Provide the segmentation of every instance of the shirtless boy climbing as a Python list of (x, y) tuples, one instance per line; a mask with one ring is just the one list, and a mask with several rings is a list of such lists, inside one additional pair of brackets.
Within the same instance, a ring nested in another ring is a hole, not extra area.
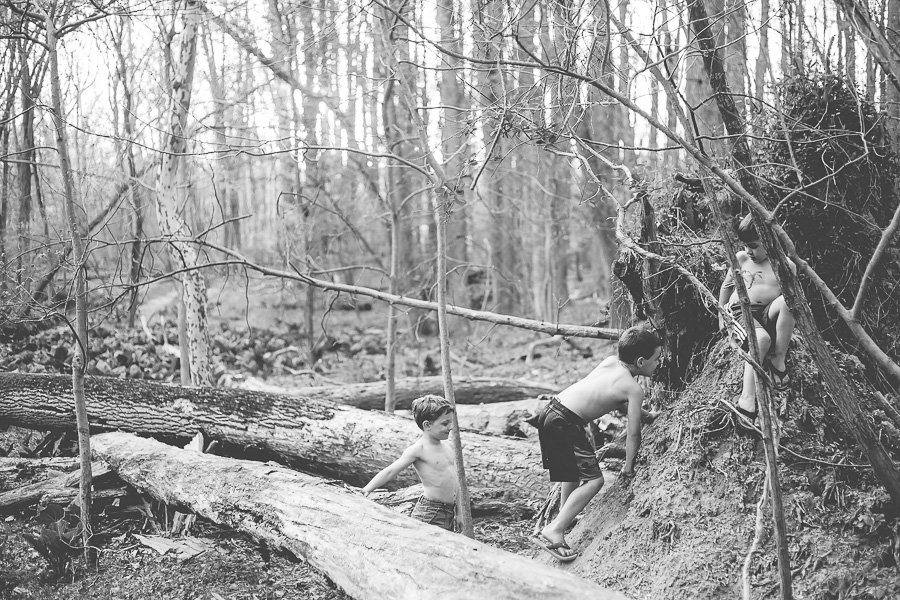
[(626, 459), (620, 476), (629, 478), (634, 476), (635, 463), (640, 445), (641, 422), (654, 420), (657, 414), (643, 409), (644, 392), (636, 377), (652, 375), (658, 365), (661, 352), (661, 340), (653, 333), (637, 326), (623, 332), (618, 343), (618, 355), (607, 357), (587, 376), (567, 388), (551, 400), (538, 416), (539, 437), (544, 468), (549, 469), (551, 482), (561, 482), (560, 511), (532, 542), (564, 563), (573, 560), (578, 556), (567, 544), (564, 537), (565, 530), (604, 485), (603, 475), (591, 444), (584, 429), (588, 423), (614, 410), (623, 410), (627, 415)]

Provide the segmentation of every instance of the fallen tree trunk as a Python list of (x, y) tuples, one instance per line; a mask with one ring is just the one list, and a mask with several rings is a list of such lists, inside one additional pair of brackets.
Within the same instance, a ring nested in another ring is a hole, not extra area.
[(411, 519), (319, 479), (277, 466), (186, 451), (124, 433), (107, 433), (93, 438), (95, 456), (107, 462), (122, 479), (168, 504), (189, 508), (207, 519), (241, 530), (275, 547), (289, 551), (322, 572), (356, 600), (443, 598), (448, 599), (524, 600), (568, 597), (601, 600), (624, 600), (621, 594), (602, 588), (557, 569)]
[[(525, 400), (548, 394), (555, 394), (559, 390), (536, 383), (512, 379), (488, 377), (454, 377), (454, 397), (457, 404), (485, 404)], [(380, 410), (384, 409), (386, 381), (342, 385), (309, 387), (293, 389), (274, 386), (260, 380), (254, 379), (233, 386), (243, 389), (308, 397), (345, 404), (368, 410)], [(443, 384), (441, 377), (400, 378), (396, 383), (396, 410), (410, 410), (412, 400), (426, 394), (444, 395)]]
[[(401, 417), (308, 398), (298, 398), (251, 391), (185, 387), (90, 376), (84, 383), (93, 432), (119, 430), (173, 438), (184, 443), (201, 430), (207, 438), (220, 441), (227, 450), (228, 445), (251, 449), (257, 455), (277, 457), (296, 468), (344, 480), (360, 486), (395, 459), (420, 433), (413, 421)], [(542, 469), (539, 449), (534, 442), (462, 433), (468, 481), (472, 486), (503, 489), (512, 497), (543, 498), (550, 487)], [(70, 378), (60, 375), (1, 373), (0, 378), (0, 420), (37, 429), (74, 429), (74, 423)], [(394, 482), (398, 488), (418, 483), (413, 470), (407, 469)]]
[[(480, 433), (492, 435), (501, 435), (524, 438), (537, 439), (537, 429), (526, 421), (537, 413), (546, 404), (546, 400), (532, 399), (476, 405), (456, 405), (457, 418), (460, 428), (476, 431)], [(412, 418), (411, 410), (403, 410), (396, 413), (405, 417)]]

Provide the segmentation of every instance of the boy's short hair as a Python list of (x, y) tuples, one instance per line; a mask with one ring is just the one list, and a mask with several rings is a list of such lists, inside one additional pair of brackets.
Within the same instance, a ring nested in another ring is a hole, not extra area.
[(635, 326), (624, 331), (621, 335), (618, 342), (618, 358), (622, 361), (629, 364), (635, 364), (638, 357), (648, 359), (652, 357), (658, 347), (662, 347), (662, 342), (656, 334), (649, 330), (641, 326)]
[(412, 410), (414, 419), (418, 427), (422, 430), (425, 421), (433, 422), (445, 414), (454, 412), (453, 406), (443, 397), (431, 394), (419, 397), (413, 400), (412, 405)]
[(739, 240), (743, 242), (748, 243), (761, 240), (758, 231), (752, 218), (752, 214), (747, 214), (735, 227), (736, 234)]

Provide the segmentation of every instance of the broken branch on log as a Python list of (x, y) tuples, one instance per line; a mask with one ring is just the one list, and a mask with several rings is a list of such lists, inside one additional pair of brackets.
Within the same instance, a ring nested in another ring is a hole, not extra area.
[[(62, 504), (67, 504), (76, 498), (79, 494), (80, 470), (35, 483), (20, 486), (14, 489), (0, 493), (0, 512), (8, 512), (22, 509), (40, 502)], [(112, 498), (126, 495), (126, 490), (121, 488), (98, 490), (93, 491), (94, 498)], [(95, 485), (102, 485), (105, 476), (110, 473), (109, 468), (96, 462), (92, 468)]]

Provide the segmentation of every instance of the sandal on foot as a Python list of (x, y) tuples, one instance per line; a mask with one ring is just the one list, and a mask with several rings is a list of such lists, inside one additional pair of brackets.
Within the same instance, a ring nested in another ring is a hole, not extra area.
[(772, 380), (774, 390), (778, 392), (787, 391), (790, 387), (791, 379), (787, 367), (783, 370), (777, 369), (771, 362), (767, 360), (765, 366)]
[(749, 411), (735, 404), (735, 408), (738, 413), (744, 417), (751, 423), (752, 423), (756, 420), (758, 416), (758, 410)]
[(552, 542), (542, 535), (538, 535), (531, 538), (532, 543), (552, 556), (557, 560), (565, 563), (573, 561), (578, 557), (577, 553), (568, 554), (568, 555), (556, 551), (561, 548), (571, 551), (571, 548), (564, 542), (556, 543)]
[(736, 402), (733, 406), (737, 414), (735, 421), (736, 426), (743, 431), (756, 433), (756, 429), (754, 424), (758, 416), (758, 410), (750, 411), (741, 407)]

